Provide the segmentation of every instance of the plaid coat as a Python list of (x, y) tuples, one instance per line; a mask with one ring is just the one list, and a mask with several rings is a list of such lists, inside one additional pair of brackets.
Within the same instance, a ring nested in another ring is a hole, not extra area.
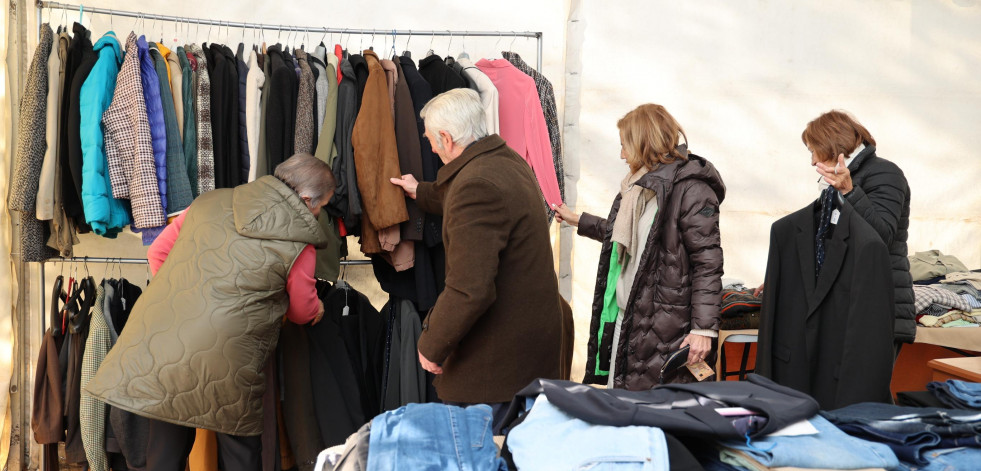
[(136, 34), (131, 33), (127, 39), (125, 57), (119, 73), (112, 102), (104, 114), (102, 120), (105, 131), (105, 143), (113, 194), (117, 198), (129, 198), (132, 206), (133, 224), (136, 228), (152, 228), (165, 225), (166, 221), (158, 185), (150, 129), (142, 87)]

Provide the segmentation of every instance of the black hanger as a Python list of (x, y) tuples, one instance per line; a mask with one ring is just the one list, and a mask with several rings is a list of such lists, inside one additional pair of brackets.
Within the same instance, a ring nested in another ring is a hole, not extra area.
[(54, 282), (52, 296), (52, 304), (50, 310), (50, 322), (49, 327), (55, 337), (62, 335), (60, 313), (61, 309), (58, 307), (65, 300), (66, 296), (62, 288), (64, 281), (63, 275), (58, 275)]

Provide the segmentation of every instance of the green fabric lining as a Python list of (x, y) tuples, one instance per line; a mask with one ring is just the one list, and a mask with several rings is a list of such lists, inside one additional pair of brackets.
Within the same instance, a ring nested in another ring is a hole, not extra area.
[(600, 358), (602, 354), (601, 343), (606, 326), (614, 327), (619, 312), (619, 308), (616, 301), (616, 287), (622, 268), (618, 254), (618, 244), (613, 241), (610, 259), (610, 268), (607, 275), (606, 289), (604, 295), (604, 302), (599, 325), (599, 330), (597, 334), (597, 350), (595, 362), (595, 374), (601, 376), (610, 374), (609, 372), (600, 368)]

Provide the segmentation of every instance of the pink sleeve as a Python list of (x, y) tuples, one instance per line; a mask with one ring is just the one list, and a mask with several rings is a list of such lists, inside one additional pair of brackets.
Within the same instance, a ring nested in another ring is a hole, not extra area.
[(187, 211), (185, 211), (177, 216), (173, 222), (165, 228), (148, 249), (147, 256), (148, 261), (151, 272), (155, 275), (164, 262), (176, 241), (183, 224)]
[(538, 93), (532, 80), (530, 92), (526, 94), (525, 119), (525, 130), (528, 155), (526, 157), (534, 172), (548, 204), (560, 205), (562, 202), (553, 161), (551, 145)]
[(286, 288), (289, 299), (289, 306), (285, 316), (291, 321), (297, 324), (306, 324), (313, 320), (318, 313), (320, 301), (317, 294), (314, 276), (316, 263), (316, 254), (313, 245), (307, 245), (301, 252), (294, 263), (288, 275)]

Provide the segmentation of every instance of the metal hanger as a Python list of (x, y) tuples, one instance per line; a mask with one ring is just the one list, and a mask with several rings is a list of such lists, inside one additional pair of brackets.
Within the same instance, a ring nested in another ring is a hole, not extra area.
[(433, 44), (435, 36), (435, 29), (432, 33), (431, 41), (429, 50), (427, 52), (426, 57), (428, 57), (432, 55), (434, 55)]
[(447, 33), (449, 34), (449, 39), (448, 43), (446, 56), (449, 57), (451, 56), (451, 48), (453, 36), (452, 31), (448, 30), (447, 29)]
[(466, 46), (465, 42), (466, 34), (464, 34), (461, 39), (462, 47), (462, 51), (458, 54), (457, 58), (460, 59), (470, 59), (469, 55), (466, 51)]
[(509, 47), (509, 52), (513, 52), (514, 44), (518, 36), (516, 32), (513, 32), (514, 36), (511, 43)]
[(397, 34), (395, 29), (393, 29), (392, 32), (392, 40), (391, 55), (394, 59), (397, 56), (396, 45)]
[(412, 35), (410, 29), (407, 39), (405, 48), (403, 52), (403, 56), (409, 59), (411, 59), (411, 52), (409, 49), (409, 44), (411, 40)]

